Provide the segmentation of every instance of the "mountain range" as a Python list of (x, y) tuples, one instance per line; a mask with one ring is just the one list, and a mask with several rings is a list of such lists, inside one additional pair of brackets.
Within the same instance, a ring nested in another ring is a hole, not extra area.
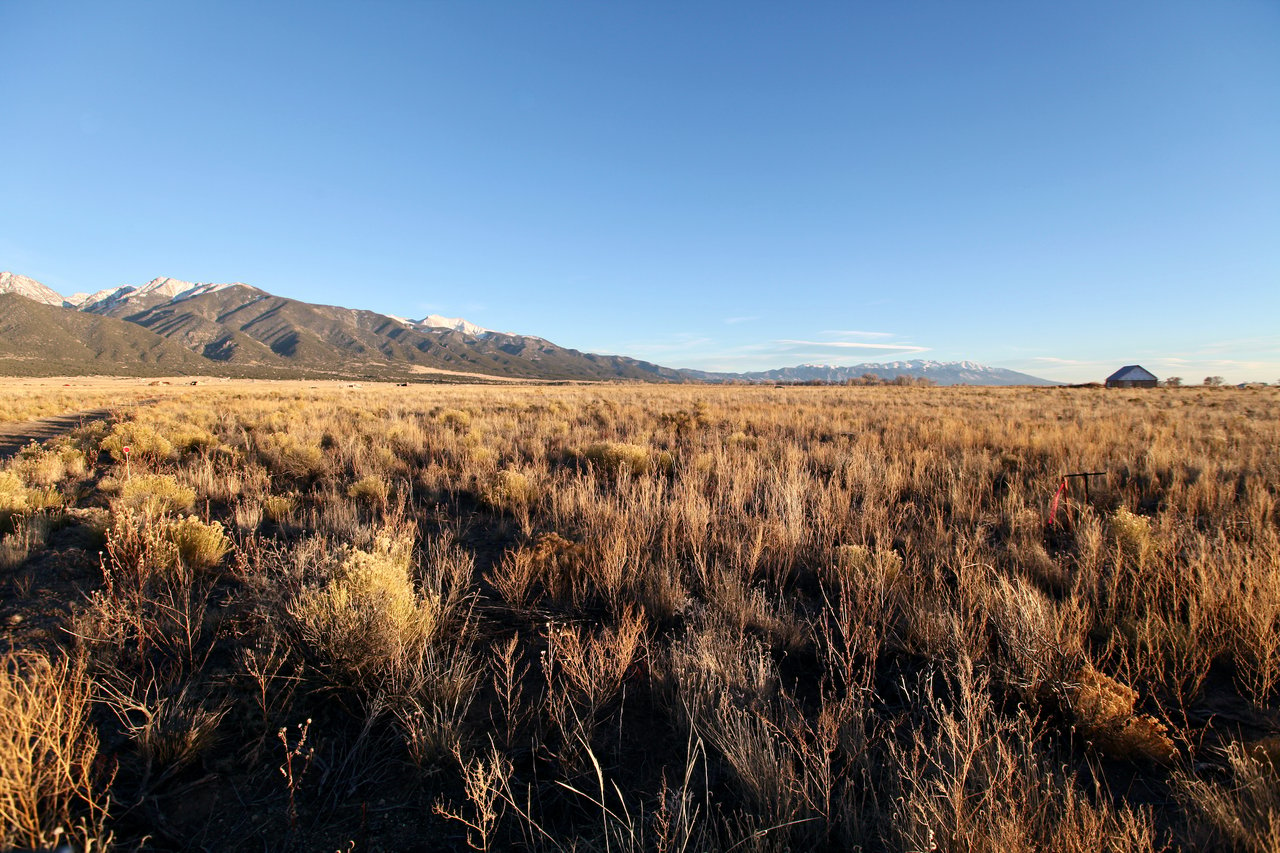
[(917, 360), (859, 364), (851, 366), (803, 365), (766, 371), (731, 374), (700, 373), (696, 376), (706, 381), (743, 380), (753, 382), (822, 382), (840, 384), (853, 380), (872, 379), (890, 381), (902, 376), (914, 379), (926, 379), (938, 385), (975, 385), (998, 386), (1028, 385), (1047, 386), (1057, 384), (1031, 375), (1001, 368), (995, 368), (969, 361), (948, 362)]
[(758, 373), (728, 374), (674, 369), (622, 356), (593, 354), (561, 347), (539, 337), (493, 331), (459, 318), (432, 315), (414, 320), (343, 307), (321, 305), (280, 297), (243, 283), (201, 284), (169, 278), (67, 297), (30, 278), (7, 272), (0, 273), (0, 373), (35, 375), (88, 373), (159, 374), (213, 374), (269, 378), (308, 377), (436, 380), (450, 375), (537, 380), (632, 380), (666, 382), (745, 381), (765, 382), (842, 381), (871, 373), (889, 380), (899, 375), (923, 376), (941, 384), (1051, 384), (1034, 377), (966, 362), (900, 362), (836, 368), (808, 365)]

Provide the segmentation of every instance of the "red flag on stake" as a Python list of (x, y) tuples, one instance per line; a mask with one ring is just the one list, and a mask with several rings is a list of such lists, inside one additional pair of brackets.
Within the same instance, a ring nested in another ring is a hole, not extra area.
[(1049, 524), (1052, 526), (1056, 520), (1056, 514), (1059, 504), (1060, 499), (1067, 487), (1067, 479), (1063, 478), (1061, 483), (1057, 491), (1054, 496), (1051, 504)]

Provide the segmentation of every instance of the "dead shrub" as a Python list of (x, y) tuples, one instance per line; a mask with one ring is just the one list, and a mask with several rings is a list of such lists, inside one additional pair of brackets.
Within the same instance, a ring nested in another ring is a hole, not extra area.
[(118, 593), (141, 597), (153, 578), (171, 575), (181, 564), (181, 556), (178, 546), (167, 536), (166, 523), (154, 515), (122, 509), (113, 513), (106, 532), (106, 548), (108, 559), (103, 563), (109, 594)]
[(537, 601), (544, 593), (559, 604), (580, 600), (585, 594), (586, 575), (584, 569), (589, 553), (585, 546), (552, 532), (540, 535), (533, 544), (517, 547), (504, 555), (500, 570), (486, 575), (486, 579), (511, 606), (522, 607)]
[(1131, 561), (1135, 565), (1141, 567), (1145, 565), (1153, 549), (1153, 543), (1150, 519), (1136, 515), (1122, 506), (1111, 517), (1109, 523), (1111, 534), (1119, 554)]
[(217, 743), (219, 725), (229, 706), (210, 708), (192, 696), (189, 682), (175, 694), (165, 695), (154, 680), (140, 686), (135, 682), (117, 688), (104, 681), (100, 686), (104, 701), (120, 721), (123, 729), (133, 742), (144, 764), (146, 777), (150, 779), (163, 778), (189, 765)]
[(0, 533), (0, 570), (11, 570), (20, 566), (34, 553), (45, 547), (51, 525), (50, 519), (45, 514), (27, 516), (17, 522), (13, 533)]
[(1066, 707), (1078, 730), (1103, 753), (1118, 758), (1138, 758), (1167, 763), (1174, 757), (1176, 750), (1165, 725), (1151, 716), (1135, 713), (1137, 692), (1087, 664), (1060, 686)]
[(94, 845), (103, 848), (111, 842), (105, 826), (108, 815), (107, 789), (111, 778), (103, 778), (95, 764), (99, 747), (98, 737), (89, 716), (93, 686), (83, 667), (64, 658), (52, 661), (39, 653), (8, 653), (0, 657), (0, 848), (52, 849), (67, 842), (87, 850)]
[(923, 717), (912, 736), (890, 744), (889, 799), (882, 814), (885, 834), (899, 849), (1031, 853), (1112, 850), (1152, 853), (1156, 848), (1151, 816), (1145, 811), (1113, 806), (1106, 797), (1087, 796), (1076, 788), (1074, 779), (1041, 751), (1035, 728), (1024, 710), (1010, 719), (995, 713), (986, 679), (965, 659), (958, 660), (951, 674), (956, 695), (951, 702), (940, 702), (928, 680), (920, 682), (917, 708)]

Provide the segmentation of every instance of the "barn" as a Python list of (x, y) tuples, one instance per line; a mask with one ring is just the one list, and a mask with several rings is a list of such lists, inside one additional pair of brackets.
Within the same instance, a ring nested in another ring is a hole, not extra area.
[(1157, 386), (1157, 377), (1139, 365), (1129, 365), (1121, 368), (1106, 379), (1105, 384), (1107, 388), (1153, 388)]

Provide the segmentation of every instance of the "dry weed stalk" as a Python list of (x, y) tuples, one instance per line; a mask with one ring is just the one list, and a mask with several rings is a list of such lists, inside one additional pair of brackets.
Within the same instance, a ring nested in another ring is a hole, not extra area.
[(63, 658), (52, 661), (38, 653), (9, 653), (0, 658), (0, 847), (52, 848), (66, 842), (89, 849), (96, 845), (101, 849), (111, 842), (106, 828), (111, 775), (98, 766), (99, 739), (89, 716), (93, 686), (82, 665)]

